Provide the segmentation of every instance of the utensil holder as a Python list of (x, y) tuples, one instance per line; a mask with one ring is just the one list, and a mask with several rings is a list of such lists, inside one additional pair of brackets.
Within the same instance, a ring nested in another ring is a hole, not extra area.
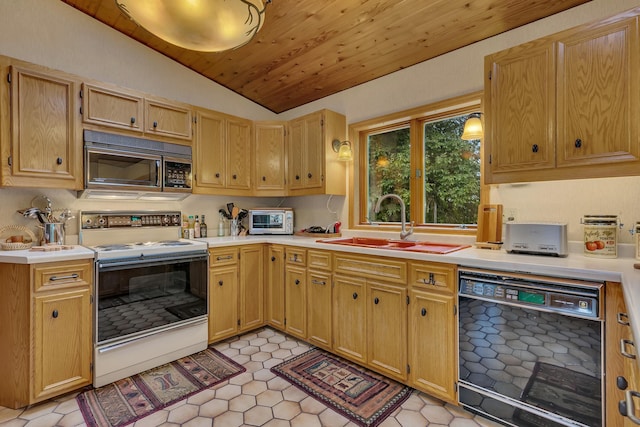
[(63, 245), (65, 236), (65, 223), (46, 223), (40, 225), (43, 229), (43, 240), (45, 244), (56, 244)]
[(233, 219), (229, 221), (230, 227), (230, 236), (238, 236), (240, 232), (240, 223), (238, 219)]

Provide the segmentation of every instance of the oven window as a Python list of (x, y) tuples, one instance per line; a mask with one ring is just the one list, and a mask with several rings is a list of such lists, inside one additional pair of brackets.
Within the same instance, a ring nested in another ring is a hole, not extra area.
[(101, 343), (207, 315), (207, 262), (205, 257), (201, 259), (169, 260), (163, 262), (137, 263), (133, 265), (107, 266), (98, 268), (97, 296), (97, 342)]
[(281, 229), (283, 226), (283, 214), (257, 214), (253, 216), (253, 224), (254, 228), (263, 229)]

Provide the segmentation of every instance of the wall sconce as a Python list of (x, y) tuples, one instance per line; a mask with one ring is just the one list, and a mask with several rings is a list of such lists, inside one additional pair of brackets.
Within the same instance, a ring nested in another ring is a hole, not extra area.
[(341, 161), (352, 161), (353, 155), (350, 141), (340, 141), (337, 139), (332, 140), (332, 148), (334, 152), (338, 153), (337, 159)]
[(116, 4), (126, 16), (148, 31), (162, 39), (177, 46), (191, 50), (207, 52), (221, 52), (242, 46), (250, 41), (261, 28), (264, 23), (264, 13), (267, 5), (272, 0), (216, 0), (194, 1), (156, 0), (116, 0)]
[(483, 138), (483, 129), (481, 119), (480, 120), (481, 113), (471, 113), (465, 123), (463, 133), (460, 139), (467, 140), (475, 140)]

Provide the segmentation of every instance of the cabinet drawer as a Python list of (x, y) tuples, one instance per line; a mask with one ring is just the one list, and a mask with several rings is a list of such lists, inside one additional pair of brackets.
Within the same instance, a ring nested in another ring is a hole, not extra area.
[(332, 257), (330, 252), (321, 251), (309, 250), (307, 254), (308, 264), (309, 268), (325, 270), (331, 270), (332, 263), (331, 262)]
[(345, 274), (352, 276), (363, 277), (378, 279), (383, 279), (387, 281), (406, 284), (407, 280), (407, 266), (405, 262), (379, 257), (370, 257), (348, 256), (340, 254), (335, 254), (333, 260), (334, 268), (334, 272)]
[(34, 289), (35, 292), (56, 289), (80, 286), (86, 286), (92, 283), (92, 261), (85, 260), (81, 261), (72, 261), (40, 264), (36, 264), (32, 266)]
[(212, 268), (216, 266), (220, 266), (236, 264), (238, 261), (238, 247), (229, 247), (227, 248), (221, 248), (211, 249), (209, 252), (209, 267)]
[(411, 262), (409, 268), (409, 284), (414, 287), (418, 288), (443, 291), (449, 293), (454, 293), (456, 289), (456, 266), (449, 264), (418, 262)]
[(286, 255), (286, 262), (289, 264), (293, 264), (301, 266), (306, 266), (306, 250), (304, 249), (295, 248), (291, 247), (287, 247), (285, 251)]

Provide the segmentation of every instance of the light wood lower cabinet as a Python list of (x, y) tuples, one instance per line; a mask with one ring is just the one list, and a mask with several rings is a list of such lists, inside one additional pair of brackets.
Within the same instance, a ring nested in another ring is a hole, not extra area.
[(309, 268), (307, 274), (307, 339), (310, 343), (328, 350), (332, 349), (332, 300), (331, 261), (331, 255), (329, 252), (309, 250), (307, 256)]
[(236, 335), (240, 332), (256, 328), (264, 325), (264, 293), (262, 282), (264, 276), (263, 257), (263, 245), (259, 244), (240, 247), (215, 248), (210, 250), (209, 267), (209, 343)]
[(0, 264), (0, 276), (4, 278), (0, 291), (0, 375), (0, 406), (17, 408), (36, 403), (91, 384), (92, 342), (92, 313), (91, 304), (93, 268), (92, 259), (28, 265), (24, 264)]
[(307, 313), (306, 300), (307, 302), (306, 293), (307, 288), (306, 279), (306, 269), (297, 266), (287, 265), (285, 271), (285, 332), (302, 339), (306, 339), (307, 329), (306, 321)]
[(285, 271), (284, 266), (285, 260), (284, 247), (277, 245), (269, 245), (267, 252), (266, 268), (265, 301), (266, 323), (280, 330), (284, 330), (285, 304)]
[(367, 353), (366, 328), (366, 279), (339, 275), (334, 275), (333, 310), (333, 334), (334, 338), (333, 347), (336, 353), (349, 359), (362, 364), (366, 364)]

